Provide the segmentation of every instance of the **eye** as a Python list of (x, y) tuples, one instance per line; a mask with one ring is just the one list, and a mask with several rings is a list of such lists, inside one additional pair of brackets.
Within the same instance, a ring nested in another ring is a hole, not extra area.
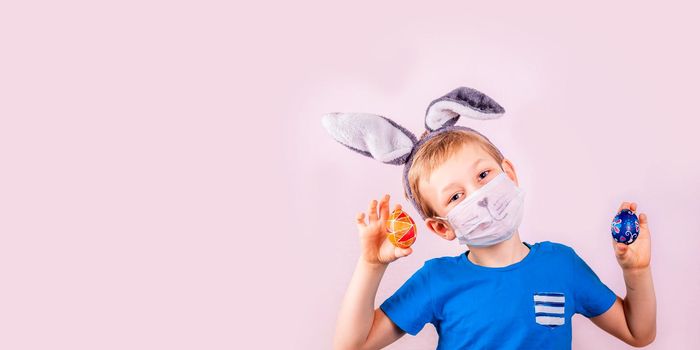
[[(490, 172), (490, 170), (488, 170), (481, 172), (479, 175), (479, 180), (481, 180), (488, 176), (488, 175)], [(458, 199), (460, 197), (457, 197), (463, 193), (457, 192), (459, 193), (455, 193), (450, 199), (448, 203), (448, 204)], [(484, 176), (483, 177), (480, 175), (484, 175)], [(487, 174), (485, 175), (483, 174)]]

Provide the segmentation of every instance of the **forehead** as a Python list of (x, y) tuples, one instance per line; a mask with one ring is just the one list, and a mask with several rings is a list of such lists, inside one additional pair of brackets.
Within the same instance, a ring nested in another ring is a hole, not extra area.
[(463, 144), (450, 155), (446, 159), (443, 163), (437, 166), (430, 174), (426, 174), (420, 178), (419, 187), (421, 193), (433, 198), (437, 195), (437, 191), (454, 180), (462, 178), (471, 171), (475, 171), (478, 169), (472, 169), (473, 163), (479, 159), (485, 159), (482, 164), (489, 161), (493, 161), (491, 155), (476, 143), (471, 143), (467, 144)]

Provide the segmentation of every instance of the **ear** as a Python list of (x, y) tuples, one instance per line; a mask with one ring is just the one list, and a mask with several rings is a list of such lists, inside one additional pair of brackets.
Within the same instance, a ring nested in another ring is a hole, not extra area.
[(458, 87), (445, 95), (431, 102), (426, 112), (425, 123), (426, 130), (433, 131), (444, 126), (450, 126), (455, 124), (460, 116), (464, 116), (475, 119), (493, 119), (501, 117), (505, 112), (504, 108), (488, 96), (481, 92), (471, 88), (465, 87)]
[(434, 218), (426, 218), (425, 221), (426, 227), (441, 238), (450, 241), (455, 240), (456, 236), (454, 232), (450, 227), (449, 224), (445, 223), (443, 220), (439, 220)]
[(388, 164), (402, 165), (406, 162), (417, 140), (414, 134), (386, 117), (365, 113), (329, 113), (322, 116), (322, 124), (330, 135), (338, 142), (356, 152)]
[(517, 185), (515, 186), (519, 186), (516, 172), (514, 166), (510, 160), (506, 158), (504, 158), (502, 164), (503, 171), (507, 174), (506, 175)]

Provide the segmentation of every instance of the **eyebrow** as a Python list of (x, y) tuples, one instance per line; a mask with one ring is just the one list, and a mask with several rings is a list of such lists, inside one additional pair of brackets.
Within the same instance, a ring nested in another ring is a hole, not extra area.
[[(459, 182), (453, 182), (444, 187), (440, 193), (442, 193), (446, 192), (452, 187), (459, 184), (457, 183)], [(486, 160), (485, 158), (481, 158), (479, 159), (473, 163), (472, 168), (473, 169), (481, 162)]]

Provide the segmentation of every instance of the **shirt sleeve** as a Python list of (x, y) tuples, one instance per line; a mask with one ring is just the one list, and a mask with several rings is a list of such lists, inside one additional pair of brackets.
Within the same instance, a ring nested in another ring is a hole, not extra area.
[(605, 312), (613, 305), (616, 300), (617, 296), (608, 286), (604, 284), (586, 262), (572, 249), (573, 265), (572, 275), (575, 304), (575, 312), (583, 315), (588, 318), (597, 316)]
[(432, 323), (434, 319), (432, 300), (430, 290), (429, 275), (426, 261), (423, 266), (412, 275), (394, 294), (389, 297), (380, 305), (380, 309), (400, 328), (407, 333), (416, 336), (426, 323)]

